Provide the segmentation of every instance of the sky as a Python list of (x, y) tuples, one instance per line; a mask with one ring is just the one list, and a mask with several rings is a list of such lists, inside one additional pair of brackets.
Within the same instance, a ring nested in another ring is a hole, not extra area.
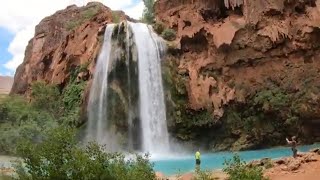
[[(75, 4), (79, 6), (85, 5), (92, 0), (2, 0), (0, 8), (0, 76), (14, 76), (15, 70), (23, 61), (25, 49), (29, 40), (33, 37), (35, 26), (45, 17), (51, 15), (58, 10), (66, 8), (68, 5)], [(142, 0), (94, 0), (100, 2), (114, 10), (123, 10), (128, 15), (133, 18), (140, 19), (144, 6)]]

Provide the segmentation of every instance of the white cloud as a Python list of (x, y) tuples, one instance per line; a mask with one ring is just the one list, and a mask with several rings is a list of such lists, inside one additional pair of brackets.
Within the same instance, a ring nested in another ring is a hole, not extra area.
[(142, 1), (137, 4), (129, 8), (125, 9), (126, 14), (131, 17), (137, 19), (139, 19), (141, 16), (144, 8), (144, 4)]
[[(12, 54), (13, 58), (6, 63), (4, 67), (14, 72), (17, 66), (23, 61), (25, 48), (29, 40), (33, 37), (34, 33), (34, 29), (35, 25), (39, 23), (43, 18), (52, 14), (58, 10), (66, 8), (66, 6), (73, 4), (80, 6), (84, 5), (93, 0), (51, 0), (49, 3), (49, 0), (12, 0), (8, 1), (2, 1), (0, 8), (0, 27), (7, 29), (11, 32), (15, 34), (15, 36), (8, 48), (8, 52)], [(134, 18), (139, 19), (142, 13), (143, 9), (143, 5), (142, 0), (135, 5), (134, 0), (97, 0), (114, 10), (121, 10), (125, 11), (127, 15)]]

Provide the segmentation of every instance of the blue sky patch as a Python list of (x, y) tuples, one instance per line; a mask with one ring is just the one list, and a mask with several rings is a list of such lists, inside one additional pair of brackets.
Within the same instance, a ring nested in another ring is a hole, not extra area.
[(12, 55), (8, 52), (8, 48), (10, 43), (13, 39), (14, 38), (14, 34), (10, 33), (9, 31), (5, 29), (0, 27), (0, 74), (5, 75), (11, 71), (7, 69), (4, 66), (5, 63), (9, 61), (12, 57)]

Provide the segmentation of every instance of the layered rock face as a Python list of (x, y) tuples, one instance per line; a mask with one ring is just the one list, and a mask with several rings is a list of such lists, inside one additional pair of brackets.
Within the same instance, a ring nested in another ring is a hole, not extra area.
[(320, 77), (319, 45), (320, 35), (319, 27), (320, 9), (320, 1), (310, 0), (269, 0), (261, 1), (239, 0), (212, 0), (186, 1), (160, 0), (155, 3), (156, 15), (156, 22), (176, 31), (177, 37), (175, 41), (170, 43), (171, 49), (164, 66), (164, 77), (166, 85), (170, 87), (167, 93), (169, 98), (168, 105), (173, 107), (170, 113), (171, 119), (169, 125), (178, 138), (188, 140), (198, 138), (203, 138), (211, 148), (222, 149), (239, 149), (256, 148), (285, 143), (284, 136), (298, 135), (301, 141), (309, 140), (320, 137), (319, 85)]
[(78, 78), (85, 80), (91, 79), (92, 73), (94, 70), (95, 61), (100, 49), (103, 39), (105, 25), (114, 21), (118, 21), (129, 18), (122, 12), (114, 12), (100, 3), (89, 3), (83, 7), (78, 7), (74, 5), (70, 6), (63, 10), (58, 11), (51, 16), (45, 18), (36, 26), (34, 38), (31, 39), (26, 49), (24, 61), (17, 69), (14, 84), (11, 93), (18, 94), (28, 94), (32, 81), (43, 81), (47, 83), (59, 85), (62, 90), (68, 81), (71, 72), (77, 67), (81, 66), (86, 70), (78, 74)]

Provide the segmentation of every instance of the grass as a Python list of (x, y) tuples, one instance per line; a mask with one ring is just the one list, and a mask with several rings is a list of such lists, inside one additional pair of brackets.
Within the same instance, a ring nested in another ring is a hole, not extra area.
[(2, 100), (6, 98), (7, 96), (8, 98), (8, 93), (2, 93), (0, 90), (0, 102), (2, 102)]

